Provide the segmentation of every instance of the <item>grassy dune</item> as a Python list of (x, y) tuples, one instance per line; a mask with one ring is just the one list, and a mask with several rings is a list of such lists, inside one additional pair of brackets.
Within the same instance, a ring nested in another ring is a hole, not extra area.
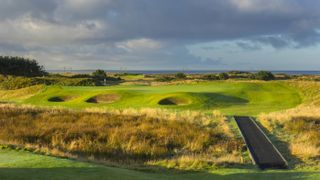
[[(270, 112), (294, 107), (302, 101), (296, 89), (280, 82), (236, 82), (223, 81), (216, 82), (193, 84), (170, 85), (156, 86), (123, 85), (107, 87), (61, 87), (55, 86), (51, 87), (47, 87), (42, 91), (29, 98), (25, 99), (20, 103), (45, 106), (56, 106), (72, 108), (88, 108), (97, 107), (111, 109), (144, 108), (163, 108), (175, 110), (196, 110), (207, 111), (218, 110), (227, 115), (256, 115), (262, 112)], [(118, 100), (96, 103), (87, 103), (88, 99), (105, 94), (110, 94), (119, 96)], [(51, 98), (62, 99), (58, 102), (50, 101)]]
[(24, 88), (16, 90), (0, 90), (0, 102), (20, 102), (25, 100), (41, 92), (44, 88), (44, 86), (40, 85), (36, 85), (38, 86), (27, 87), (29, 88)]
[(289, 82), (290, 86), (299, 89), (304, 101), (305, 102), (296, 108), (270, 113), (263, 113), (258, 116), (258, 118), (263, 126), (272, 134), (277, 144), (285, 149), (283, 151), (287, 157), (291, 166), (296, 167), (312, 168), (320, 170), (320, 99), (320, 82)]

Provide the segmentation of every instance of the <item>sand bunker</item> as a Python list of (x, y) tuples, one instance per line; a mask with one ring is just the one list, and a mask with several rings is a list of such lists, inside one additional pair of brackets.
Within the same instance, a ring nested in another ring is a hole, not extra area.
[(117, 94), (100, 94), (102, 95), (98, 95), (90, 98), (85, 102), (92, 103), (111, 103), (115, 102), (119, 100), (121, 96)]
[(173, 97), (169, 97), (167, 98), (162, 99), (157, 103), (160, 105), (185, 105), (190, 104), (190, 100), (185, 98)]
[(51, 102), (64, 102), (69, 101), (75, 98), (74, 96), (56, 96), (49, 98), (48, 101)]

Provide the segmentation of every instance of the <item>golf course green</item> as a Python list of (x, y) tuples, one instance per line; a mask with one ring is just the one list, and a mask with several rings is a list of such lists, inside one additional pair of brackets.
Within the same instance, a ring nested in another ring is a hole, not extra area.
[(43, 106), (55, 106), (78, 109), (85, 108), (96, 107), (108, 109), (147, 108), (165, 108), (175, 110), (196, 110), (207, 111), (218, 110), (227, 115), (256, 115), (262, 112), (270, 112), (294, 107), (301, 103), (301, 98), (298, 91), (281, 82), (243, 82), (221, 81), (219, 82), (212, 82), (193, 84), (170, 85), (154, 86), (132, 85), (122, 85), (103, 87), (81, 87), (59, 86), (50, 86), (44, 87), (36, 92), (28, 92), (33, 94), (26, 97), (26, 93), (21, 92), (21, 97), (19, 100), (19, 95), (15, 95), (15, 100), (9, 98), (0, 99), (1, 101), (9, 100), (23, 104), (27, 104)]

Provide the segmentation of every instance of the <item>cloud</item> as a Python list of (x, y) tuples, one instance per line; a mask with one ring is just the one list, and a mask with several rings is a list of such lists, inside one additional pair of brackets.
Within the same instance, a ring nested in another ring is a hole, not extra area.
[(139, 39), (129, 40), (124, 42), (120, 42), (116, 45), (117, 47), (125, 50), (129, 52), (137, 50), (138, 51), (143, 51), (151, 49), (158, 49), (162, 47), (162, 45), (161, 43), (154, 40), (142, 38), (143, 39)]
[(260, 49), (264, 46), (271, 46), (276, 49), (289, 48), (306, 48), (319, 45), (320, 35), (319, 31), (320, 25), (320, 0), (272, 0), (268, 1), (262, 0), (203, 0), (199, 1), (189, 0), (163, 0), (159, 1), (141, 0), (47, 0), (30, 0), (18, 1), (2, 0), (0, 8), (0, 49), (2, 54), (32, 54), (54, 69), (54, 63), (48, 62), (58, 59), (64, 59), (67, 65), (79, 60), (82, 64), (86, 64), (85, 60), (101, 64), (105, 62), (119, 65), (123, 62), (139, 61), (142, 68), (144, 63), (149, 66), (161, 64), (162, 67), (173, 67), (183, 64), (187, 66), (202, 64), (204, 68), (206, 63), (213, 62), (222, 65), (223, 58), (212, 57), (213, 61), (203, 61), (203, 58), (195, 58), (186, 47), (193, 44), (209, 42), (218, 42), (222, 41), (238, 42), (238, 46), (249, 51), (255, 51)]

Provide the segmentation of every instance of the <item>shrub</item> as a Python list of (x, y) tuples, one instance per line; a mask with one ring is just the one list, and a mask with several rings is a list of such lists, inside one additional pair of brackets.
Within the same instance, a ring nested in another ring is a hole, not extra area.
[(203, 79), (210, 80), (217, 80), (220, 78), (215, 74), (207, 74), (203, 76)]
[(123, 80), (119, 77), (111, 77), (107, 76), (106, 72), (103, 70), (98, 69), (97, 71), (96, 69), (96, 71), (92, 73), (93, 78), (96, 86), (100, 86), (108, 84), (108, 82), (111, 82), (113, 84), (115, 82)]
[(43, 84), (44, 83), (40, 80), (34, 78), (18, 77), (14, 77), (10, 76), (5, 80), (1, 82), (0, 80), (0, 89), (11, 90), (23, 88), (28, 87), (39, 84)]
[(92, 73), (93, 78), (97, 79), (98, 80), (102, 80), (106, 79), (107, 76), (105, 71), (100, 69), (96, 70), (96, 71)]
[(74, 78), (66, 77), (54, 78), (46, 77), (44, 78), (36, 78), (40, 80), (41, 80), (42, 83), (46, 85), (53, 85), (70, 86), (93, 86), (95, 85), (95, 81), (91, 78)]
[(74, 74), (76, 75), (72, 75), (71, 78), (92, 78), (92, 76), (88, 74)]
[(32, 77), (34, 78), (28, 77), (19, 77), (9, 76), (4, 80), (3, 81), (0, 77), (0, 89), (11, 90), (23, 88), (41, 84), (46, 85), (52, 85), (71, 86), (95, 86), (96, 82), (91, 78), (79, 78), (59, 77)]
[(170, 76), (161, 76), (155, 79), (158, 81), (164, 82), (168, 82), (174, 80), (174, 78)]
[(185, 79), (187, 77), (186, 74), (180, 72), (180, 73), (175, 74), (175, 78), (180, 79)]
[(4, 56), (0, 56), (0, 74), (2, 74), (6, 76), (8, 75), (21, 76), (32, 77), (48, 75), (47, 74), (44, 69), (43, 66), (40, 66), (37, 61), (28, 59), (21, 57), (14, 57)]
[(220, 80), (225, 80), (229, 79), (229, 75), (226, 73), (220, 73), (218, 76)]
[(273, 74), (271, 72), (267, 71), (261, 71), (257, 72), (255, 75), (254, 73), (254, 78), (258, 80), (263, 80), (267, 81), (270, 80), (274, 80), (275, 78)]

